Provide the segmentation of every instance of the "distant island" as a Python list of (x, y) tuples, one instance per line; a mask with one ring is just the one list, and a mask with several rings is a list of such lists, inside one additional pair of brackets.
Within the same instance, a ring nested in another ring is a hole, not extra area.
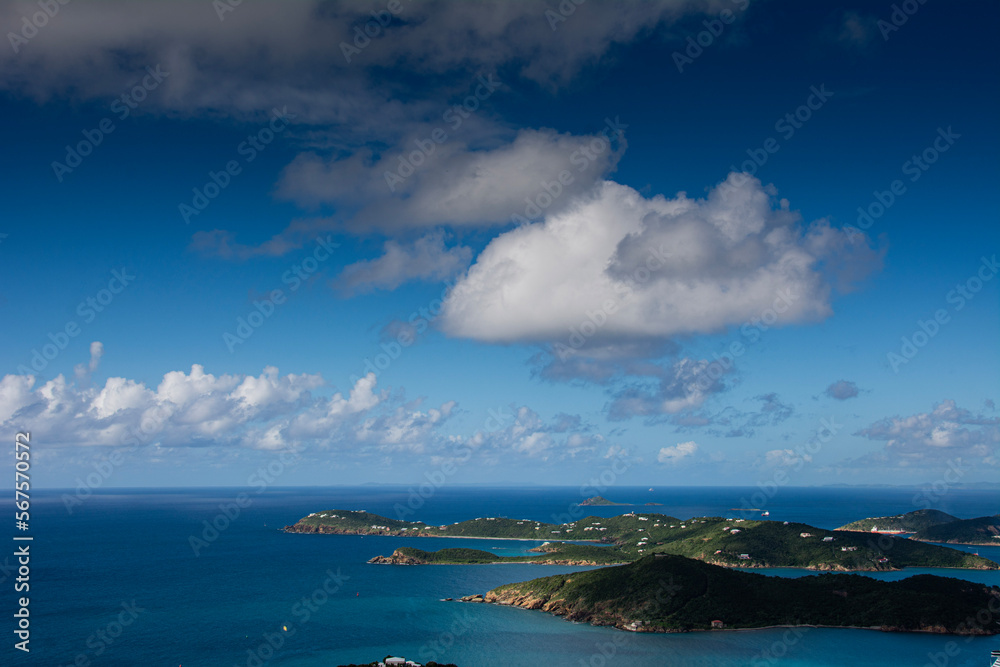
[(917, 541), (978, 546), (1000, 545), (1000, 515), (989, 516), (963, 520), (941, 511), (926, 509), (897, 515), (867, 518), (847, 524), (836, 529), (840, 531), (860, 531), (884, 533), (912, 533), (911, 539)]
[[(593, 496), (578, 503), (579, 506), (631, 506), (636, 505), (633, 503), (623, 503), (611, 501), (601, 496)], [(663, 503), (649, 502), (645, 502), (644, 506), (661, 506)]]
[(594, 496), (584, 500), (579, 503), (579, 506), (620, 506), (627, 505), (629, 504), (611, 501), (601, 496)]
[(886, 631), (949, 633), (964, 635), (993, 635), (999, 630), (987, 629), (970, 622), (980, 610), (994, 607), (1000, 595), (1000, 588), (932, 575), (919, 575), (891, 583), (845, 574), (828, 574), (791, 579), (741, 572), (669, 554), (654, 554), (624, 566), (554, 576), (500, 586), (484, 594), (464, 597), (463, 601), (492, 603), (546, 611), (570, 620), (642, 632), (679, 632), (701, 630), (803, 626), (868, 628)]
[[(826, 571), (882, 571), (913, 567), (997, 569), (995, 561), (947, 547), (896, 537), (877, 539), (867, 532), (830, 531), (799, 523), (707, 517), (683, 520), (660, 514), (638, 514), (633, 512), (613, 517), (586, 517), (572, 523), (552, 524), (527, 519), (479, 518), (441, 526), (391, 519), (363, 511), (331, 510), (311, 514), (283, 530), (287, 533), (512, 539), (548, 541), (539, 556), (503, 557), (472, 549), (457, 553), (401, 551), (375, 562), (409, 559), (408, 564), (443, 563), (479, 564), (483, 563), (534, 562), (558, 564), (606, 564), (632, 562), (652, 553), (669, 553), (729, 567), (748, 568), (794, 567)], [(565, 541), (602, 543), (608, 546), (564, 543)]]

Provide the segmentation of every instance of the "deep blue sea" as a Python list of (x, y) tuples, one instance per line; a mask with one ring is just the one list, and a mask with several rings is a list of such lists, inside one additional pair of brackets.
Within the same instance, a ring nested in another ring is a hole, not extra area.
[[(1000, 648), (1000, 637), (970, 639), (942, 636), (827, 629), (736, 631), (678, 634), (637, 634), (571, 623), (545, 613), (501, 607), (441, 602), (441, 598), (480, 593), (500, 584), (587, 568), (533, 565), (389, 567), (366, 564), (367, 559), (406, 544), (430, 550), (462, 545), (515, 555), (539, 543), (533, 542), (283, 534), (279, 529), (314, 511), (333, 509), (362, 509), (392, 517), (394, 503), (407, 503), (407, 488), (369, 486), (353, 488), (287, 488), (249, 494), (249, 505), (196, 554), (191, 542), (243, 489), (108, 490), (97, 492), (68, 511), (59, 491), (36, 492), (33, 497), (30, 588), (31, 654), (15, 650), (12, 615), (5, 613), (0, 665), (157, 666), (325, 667), (379, 659), (390, 653), (419, 661), (455, 662), (462, 667), (665, 665), (718, 667), (751, 665), (826, 666), (934, 665), (987, 667), (990, 649)], [(517, 488), (449, 487), (439, 489), (410, 519), (437, 525), (486, 515), (552, 521), (581, 499), (578, 488)], [(793, 520), (831, 529), (857, 518), (914, 510), (915, 489), (783, 488), (765, 503), (772, 520)], [(665, 488), (653, 490), (612, 488), (603, 494), (620, 502), (660, 502), (664, 506), (641, 509), (677, 516), (745, 516), (736, 510), (755, 489), (723, 488)], [(934, 507), (964, 518), (1000, 513), (1000, 495), (995, 491), (949, 490)], [(934, 573), (1000, 585), (999, 572), (943, 570)], [(3, 609), (15, 610), (12, 571), (0, 569)], [(591, 506), (586, 513), (610, 517), (631, 508)], [(1000, 547), (967, 548), (1000, 562)], [(769, 573), (802, 577), (809, 572), (782, 569)], [(0, 568), (13, 562), (12, 546), (0, 558)], [(879, 576), (898, 580), (915, 570)]]

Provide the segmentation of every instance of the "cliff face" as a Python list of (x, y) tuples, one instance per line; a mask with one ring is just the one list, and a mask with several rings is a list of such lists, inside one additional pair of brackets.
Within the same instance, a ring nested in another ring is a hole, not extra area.
[(427, 561), (419, 559), (401, 552), (398, 548), (391, 556), (377, 556), (369, 560), (368, 563), (379, 564), (404, 565), (414, 565), (427, 564)]

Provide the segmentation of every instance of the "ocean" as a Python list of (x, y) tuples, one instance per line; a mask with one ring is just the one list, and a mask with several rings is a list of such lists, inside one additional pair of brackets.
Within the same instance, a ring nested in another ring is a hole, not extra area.
[[(805, 667), (913, 665), (986, 667), (991, 649), (1000, 648), (1000, 638), (973, 638), (841, 629), (784, 629), (673, 634), (638, 634), (574, 623), (537, 611), (440, 601), (487, 590), (500, 584), (589, 568), (521, 564), (405, 567), (368, 565), (367, 559), (405, 545), (431, 550), (452, 546), (474, 547), (505, 555), (519, 554), (541, 542), (283, 534), (279, 529), (312, 512), (333, 509), (363, 510), (394, 517), (396, 504), (406, 505), (411, 493), (404, 487), (368, 486), (351, 488), (213, 489), (102, 490), (68, 507), (62, 491), (33, 492), (30, 552), (30, 655), (14, 649), (14, 622), (8, 612), (0, 664), (57, 666), (324, 667), (372, 661), (393, 653), (421, 662), (435, 660), (464, 667), (745, 666), (783, 665)], [(732, 508), (752, 506), (770, 511), (770, 520), (799, 521), (830, 529), (855, 519), (916, 510), (918, 490), (897, 488), (782, 488), (762, 503), (746, 503), (758, 489), (681, 487), (655, 489), (618, 487), (603, 492), (614, 501), (663, 504), (639, 509), (678, 516), (751, 516)], [(493, 488), (452, 486), (437, 489), (408, 519), (440, 524), (486, 515), (551, 521), (566, 515), (581, 498), (578, 488)], [(964, 518), (1000, 512), (1000, 494), (994, 491), (952, 489), (935, 497), (935, 507)], [(3, 609), (15, 610), (13, 545), (0, 558)], [(1000, 571), (920, 570), (1000, 586)], [(639, 508), (587, 507), (585, 514), (609, 516)], [(965, 547), (1000, 562), (1000, 547)], [(772, 570), (768, 574), (806, 577), (805, 570)], [(917, 570), (875, 575), (886, 580), (917, 574)]]

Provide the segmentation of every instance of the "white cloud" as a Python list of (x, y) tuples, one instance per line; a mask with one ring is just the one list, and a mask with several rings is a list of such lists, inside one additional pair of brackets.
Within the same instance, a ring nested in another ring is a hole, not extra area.
[(442, 328), (451, 335), (498, 343), (523, 342), (555, 342), (567, 347), (572, 330), (590, 329), (586, 347), (718, 331), (768, 315), (773, 326), (822, 320), (832, 312), (830, 301), (833, 285), (848, 276), (853, 280), (878, 266), (881, 257), (864, 243), (851, 244), (823, 219), (804, 226), (784, 201), (773, 204), (774, 189), (744, 175), (732, 174), (703, 199), (691, 199), (681, 192), (674, 200), (659, 196), (648, 199), (629, 187), (606, 181), (588, 198), (540, 223), (521, 226), (494, 239), (453, 289), (442, 315)]
[(657, 460), (661, 463), (677, 464), (683, 460), (693, 456), (698, 451), (699, 447), (697, 443), (693, 441), (679, 443), (674, 446), (661, 448), (657, 456)]
[(0, 381), (0, 423), (7, 423), (23, 409), (35, 403), (39, 400), (31, 390), (35, 382), (34, 378), (30, 376), (6, 375)]
[(543, 461), (559, 461), (581, 456), (596, 456), (608, 446), (602, 434), (594, 433), (575, 416), (560, 414), (547, 423), (537, 412), (526, 406), (522, 406), (511, 412), (505, 410), (493, 411), (491, 419), (487, 420), (486, 428), (477, 431), (468, 438), (460, 439), (462, 443), (478, 453), (487, 462), (496, 462), (502, 459), (508, 459), (514, 454)]
[[(386, 395), (374, 393), (375, 381), (373, 374), (358, 380), (347, 399), (338, 393), (329, 398), (312, 396), (312, 391), (326, 385), (320, 375), (280, 375), (277, 368), (267, 367), (260, 376), (225, 375), (214, 376), (195, 364), (189, 372), (169, 371), (155, 390), (138, 381), (120, 377), (107, 378), (103, 386), (93, 388), (67, 383), (62, 374), (35, 389), (35, 377), (7, 375), (0, 382), (0, 425), (29, 429), (54, 447), (157, 445), (165, 447), (212, 446), (252, 448), (295, 448), (335, 440), (356, 441), (363, 420), (376, 414)], [(303, 438), (288, 427), (314, 413), (326, 416), (321, 429), (314, 429)]]
[(885, 449), (871, 457), (862, 460), (878, 460), (885, 463), (916, 466), (939, 463), (946, 460), (956, 458), (998, 466), (997, 449), (1000, 444), (1000, 418), (977, 414), (957, 406), (954, 400), (945, 400), (935, 405), (932, 411), (903, 417), (893, 417), (880, 420), (856, 433), (872, 440), (885, 441)]
[(346, 295), (367, 292), (376, 289), (391, 290), (410, 280), (443, 281), (464, 270), (471, 261), (471, 249), (464, 246), (446, 247), (444, 233), (438, 232), (422, 237), (410, 245), (404, 245), (394, 240), (386, 241), (383, 247), (383, 254), (376, 259), (360, 261), (345, 267), (334, 283)]
[(763, 464), (766, 467), (800, 467), (805, 464), (812, 461), (812, 457), (808, 454), (800, 454), (791, 449), (777, 449), (770, 450), (765, 453)]
[(77, 364), (74, 368), (74, 373), (78, 382), (85, 382), (89, 381), (91, 375), (97, 370), (101, 358), (104, 352), (104, 348), (102, 343), (98, 341), (93, 341), (90, 346), (90, 360), (87, 365), (81, 364)]

